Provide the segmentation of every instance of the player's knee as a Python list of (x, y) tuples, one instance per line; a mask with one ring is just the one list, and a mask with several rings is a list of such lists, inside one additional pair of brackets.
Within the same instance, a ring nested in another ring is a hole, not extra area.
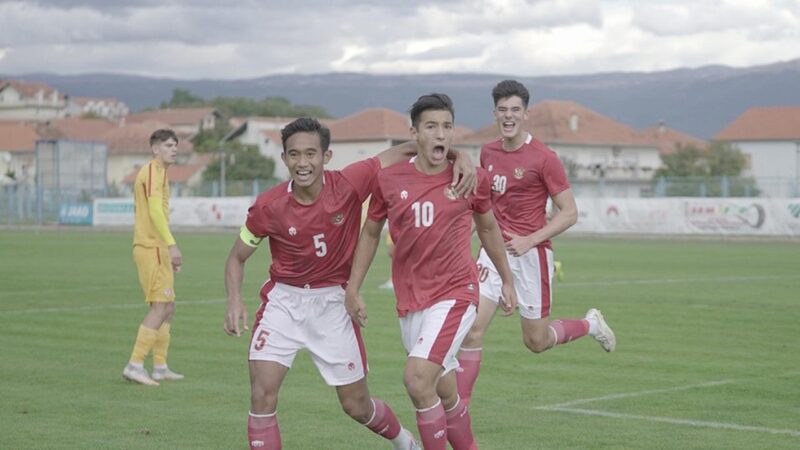
[(479, 329), (474, 326), (468, 333), (463, 342), (461, 346), (463, 348), (472, 348), (481, 347), (484, 335), (484, 330)]
[(423, 402), (428, 398), (435, 394), (435, 388), (427, 385), (423, 378), (413, 373), (407, 373), (404, 377), (404, 384), (408, 394), (415, 403)]
[(277, 403), (277, 393), (271, 391), (263, 385), (258, 383), (251, 384), (251, 408), (254, 412), (257, 411), (261, 413), (269, 413), (274, 411)]
[(371, 418), (372, 412), (372, 402), (368, 399), (366, 399), (360, 398), (347, 398), (341, 399), (341, 405), (342, 409), (348, 416), (361, 423), (366, 423)]
[(531, 351), (535, 353), (540, 353), (546, 351), (550, 347), (550, 343), (547, 339), (537, 335), (524, 335), (523, 338), (523, 342), (526, 347)]

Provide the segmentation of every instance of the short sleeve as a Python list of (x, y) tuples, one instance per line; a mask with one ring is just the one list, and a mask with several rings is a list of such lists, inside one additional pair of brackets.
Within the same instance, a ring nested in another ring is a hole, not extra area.
[(368, 218), (373, 221), (379, 222), (385, 219), (388, 213), (388, 205), (384, 197), (379, 183), (375, 182), (375, 188), (372, 193), (368, 211)]
[(478, 177), (477, 193), (472, 196), (472, 209), (476, 212), (482, 214), (487, 212), (492, 209), (491, 194), (491, 185), (488, 173), (482, 168), (477, 169)]
[(269, 223), (269, 215), (267, 211), (267, 205), (264, 197), (260, 196), (256, 201), (248, 210), (245, 226), (254, 236), (262, 238), (267, 236), (267, 232)]
[(543, 183), (546, 188), (549, 195), (553, 196), (565, 190), (571, 188), (565, 172), (563, 165), (555, 152), (549, 150), (543, 165), (542, 178)]
[(344, 178), (355, 190), (357, 194), (359, 202), (363, 202), (375, 188), (378, 173), (381, 167), (379, 159), (375, 157), (353, 163), (341, 170), (341, 174)]

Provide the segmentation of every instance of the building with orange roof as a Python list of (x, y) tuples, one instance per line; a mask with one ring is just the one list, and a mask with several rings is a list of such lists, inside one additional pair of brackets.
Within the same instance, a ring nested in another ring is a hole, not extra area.
[(171, 108), (148, 111), (128, 115), (125, 119), (127, 123), (140, 123), (148, 121), (154, 121), (161, 122), (166, 124), (177, 133), (181, 135), (192, 135), (204, 130), (208, 130), (213, 129), (216, 125), (216, 121), (222, 118), (220, 114), (214, 107), (199, 107), (195, 108)]
[(33, 121), (44, 121), (65, 116), (67, 103), (66, 97), (54, 88), (44, 83), (37, 83), (18, 80), (0, 80), (0, 119), (9, 119)]
[(666, 126), (663, 122), (656, 126), (645, 129), (641, 131), (641, 135), (658, 147), (660, 155), (668, 155), (676, 152), (680, 147), (693, 146), (699, 149), (707, 148), (708, 142), (704, 140)]
[[(577, 196), (597, 196), (636, 197), (649, 194), (653, 173), (661, 164), (658, 144), (634, 129), (572, 101), (546, 100), (533, 105), (528, 111), (529, 117), (522, 127), (557, 152), (564, 165)], [(473, 152), (477, 156), (481, 145), (500, 138), (496, 123), (492, 123), (465, 137), (457, 147)]]
[[(101, 136), (100, 141), (106, 144), (108, 153), (107, 166), (107, 180), (110, 186), (122, 187), (123, 179), (136, 168), (142, 166), (152, 159), (152, 153), (149, 143), (150, 135), (159, 128), (169, 128), (168, 124), (155, 121), (146, 121), (139, 123), (133, 123), (115, 127)], [(180, 139), (178, 147), (178, 157), (177, 164), (185, 164), (191, 162), (193, 151), (193, 144), (187, 139)]]
[(102, 136), (114, 129), (118, 128), (118, 125), (105, 119), (85, 119), (77, 117), (68, 117), (45, 122), (38, 127), (38, 131), (42, 138), (51, 139), (64, 139), (78, 141), (94, 141), (98, 142), (102, 141)]
[(781, 107), (757, 107), (748, 109), (714, 136), (715, 140), (731, 143), (742, 151), (748, 159), (748, 166), (742, 175), (755, 177), (759, 188), (764, 195), (777, 197), (800, 196), (800, 106), (785, 106)]

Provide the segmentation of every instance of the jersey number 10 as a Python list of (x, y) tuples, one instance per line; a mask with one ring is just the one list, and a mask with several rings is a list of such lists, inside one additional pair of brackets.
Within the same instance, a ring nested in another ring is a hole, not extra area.
[(423, 202), (414, 202), (411, 206), (415, 216), (415, 227), (419, 228), (422, 227), (429, 227), (433, 224), (434, 218), (434, 207), (433, 203), (429, 201)]

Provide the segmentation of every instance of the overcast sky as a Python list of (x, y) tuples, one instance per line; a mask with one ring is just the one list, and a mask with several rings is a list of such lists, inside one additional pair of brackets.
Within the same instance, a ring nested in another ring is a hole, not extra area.
[(72, 0), (12, 1), (0, 0), (0, 75), (43, 72), (68, 74), (98, 72), (124, 73), (185, 78), (249, 78), (272, 74), (344, 71), (391, 74), (449, 72), (498, 73), (526, 76), (576, 74), (615, 71), (650, 71), (717, 64), (741, 67), (800, 58), (800, 0), (674, 0), (670, 1), (584, 0), (236, 0)]

